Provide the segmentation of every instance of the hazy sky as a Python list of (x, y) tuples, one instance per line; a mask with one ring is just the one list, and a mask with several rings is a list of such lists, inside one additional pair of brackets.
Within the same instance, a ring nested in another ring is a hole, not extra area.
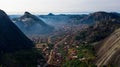
[(115, 11), (120, 12), (120, 0), (1, 0), (0, 3), (0, 9), (5, 10), (7, 12), (22, 12), (26, 11), (35, 12), (84, 12), (99, 11)]

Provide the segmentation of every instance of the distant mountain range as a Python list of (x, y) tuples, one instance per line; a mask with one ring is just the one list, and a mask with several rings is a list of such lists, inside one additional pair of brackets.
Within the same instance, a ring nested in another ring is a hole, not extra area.
[(93, 24), (98, 21), (98, 22), (103, 21), (114, 19), (118, 19), (120, 16), (120, 14), (118, 13), (114, 13), (100, 12), (94, 12), (96, 13), (92, 13), (82, 19), (81, 19), (80, 23), (91, 24)]
[(44, 20), (49, 23), (49, 22), (52, 23), (66, 23), (79, 24), (94, 24), (94, 22), (98, 21), (102, 21), (110, 19), (115, 19), (120, 17), (120, 14), (118, 13), (112, 12), (114, 13), (110, 13), (102, 11), (100, 12), (96, 12), (88, 14), (74, 15), (67, 15), (65, 14), (55, 15), (51, 13), (50, 13), (47, 15), (40, 15), (39, 17), (44, 19), (42, 20)]

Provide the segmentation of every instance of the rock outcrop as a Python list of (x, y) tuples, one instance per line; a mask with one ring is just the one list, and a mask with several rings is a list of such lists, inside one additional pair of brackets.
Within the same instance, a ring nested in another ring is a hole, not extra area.
[(97, 51), (96, 54), (97, 52), (96, 64), (98, 67), (112, 65), (116, 67), (119, 67), (120, 65), (120, 29), (117, 30), (108, 37), (101, 43), (99, 47), (97, 47)]

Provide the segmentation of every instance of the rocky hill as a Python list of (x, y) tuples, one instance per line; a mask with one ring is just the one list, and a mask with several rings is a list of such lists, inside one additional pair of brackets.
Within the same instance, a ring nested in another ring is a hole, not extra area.
[(116, 67), (119, 67), (120, 65), (120, 29), (118, 29), (114, 32), (108, 37), (104, 40), (103, 41), (100, 45), (99, 43), (99, 46), (96, 47), (97, 53), (96, 51), (97, 55), (96, 64), (98, 67), (101, 67), (103, 64), (105, 66), (112, 65)]

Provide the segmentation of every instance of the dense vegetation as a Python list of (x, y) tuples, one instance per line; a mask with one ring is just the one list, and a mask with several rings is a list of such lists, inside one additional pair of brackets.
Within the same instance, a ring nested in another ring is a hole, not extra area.
[(44, 58), (41, 53), (41, 52), (35, 49), (31, 49), (29, 50), (25, 50), (17, 51), (13, 53), (1, 53), (0, 58), (0, 65), (3, 67), (36, 67), (37, 65), (41, 65), (41, 66), (45, 64), (46, 63)]
[[(75, 59), (70, 60), (72, 59), (66, 59), (64, 64), (63, 62), (63, 65), (61, 66), (66, 67), (95, 67), (97, 66), (93, 64), (92, 61), (94, 60), (95, 56), (95, 55), (94, 51), (93, 46), (86, 44), (80, 44), (78, 48), (73, 48), (71, 49), (77, 50), (77, 58)], [(69, 52), (68, 51), (68, 53), (69, 53)]]

